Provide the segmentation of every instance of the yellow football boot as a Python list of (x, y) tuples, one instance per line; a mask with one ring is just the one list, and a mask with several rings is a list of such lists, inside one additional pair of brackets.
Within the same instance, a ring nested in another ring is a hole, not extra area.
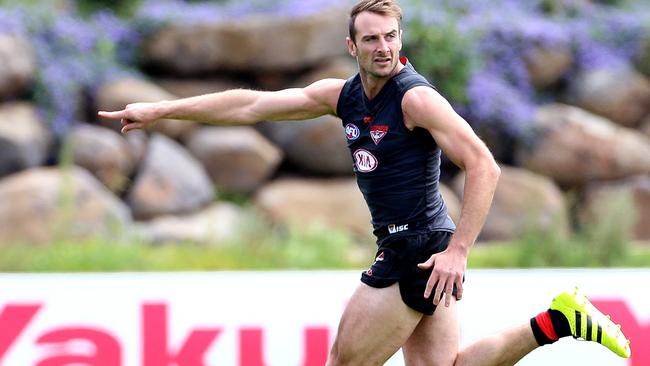
[(596, 342), (606, 347), (621, 357), (628, 359), (631, 355), (630, 342), (621, 331), (621, 327), (613, 322), (608, 315), (605, 315), (598, 310), (576, 286), (574, 293), (564, 292), (554, 298), (550, 305), (550, 309), (560, 311), (567, 319), (569, 323), (571, 332), (574, 338), (583, 340)]

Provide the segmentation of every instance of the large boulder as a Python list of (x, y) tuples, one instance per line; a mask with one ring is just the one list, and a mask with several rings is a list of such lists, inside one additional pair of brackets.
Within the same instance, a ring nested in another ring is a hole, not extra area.
[(176, 216), (170, 215), (158, 217), (148, 222), (137, 224), (139, 234), (143, 240), (154, 244), (169, 243), (195, 243), (207, 245), (219, 245), (234, 239), (241, 233), (245, 220), (245, 215), (242, 209), (232, 204), (226, 203), (216, 203), (194, 214)]
[[(159, 86), (147, 81), (130, 78), (126, 78), (109, 82), (101, 86), (98, 90), (95, 96), (96, 110), (110, 111), (121, 110), (128, 104), (139, 102), (154, 102), (177, 99), (177, 97), (169, 93)], [(153, 131), (159, 132), (169, 137), (176, 139), (181, 138), (191, 131), (197, 125), (193, 122), (168, 119), (161, 119), (152, 127)], [(99, 118), (98, 120), (101, 125), (119, 131), (122, 127), (119, 121), (109, 119)]]
[(10, 243), (21, 242), (37, 244), (47, 244), (57, 240), (79, 240), (98, 237), (109, 237), (121, 232), (131, 223), (131, 216), (127, 207), (88, 172), (79, 166), (71, 169), (45, 168), (35, 168), (15, 174), (0, 180), (0, 218), (0, 243)]
[(198, 161), (180, 145), (172, 140), (162, 135), (156, 134), (149, 140), (148, 150), (132, 188), (127, 195), (127, 200), (136, 219), (150, 219), (156, 216), (191, 213), (204, 207), (212, 201), (215, 196), (215, 190), (206, 171)]
[(258, 125), (258, 129), (270, 140), (281, 148), (284, 152), (288, 161), (308, 172), (329, 175), (351, 175), (353, 163), (347, 145), (340, 119), (327, 115), (307, 121), (277, 122), (266, 122)]
[(538, 89), (542, 89), (553, 85), (559, 82), (562, 77), (568, 72), (573, 62), (573, 56), (570, 48), (566, 47), (535, 47), (528, 52), (525, 56), (525, 60), (531, 83)]
[(538, 173), (551, 177), (563, 186), (579, 186), (593, 180), (615, 179), (633, 175), (650, 173), (650, 139), (637, 130), (621, 127), (608, 120), (575, 107), (558, 104), (542, 106), (537, 112), (531, 134), (518, 146), (517, 159), (520, 165)]
[[(199, 25), (173, 24), (163, 28), (146, 39), (142, 48), (142, 60), (147, 65), (173, 73), (194, 75), (224, 70), (255, 73), (273, 71), (301, 70), (319, 63), (325, 59), (346, 54), (347, 13), (344, 8), (322, 10), (318, 13), (295, 18), (252, 15), (244, 18)], [(281, 42), (270, 41), (270, 35), (281, 35)]]
[(640, 131), (646, 135), (646, 136), (650, 137), (650, 115), (648, 115), (642, 122), (639, 127)]
[(85, 168), (95, 175), (104, 185), (114, 192), (122, 192), (126, 187), (137, 161), (131, 151), (129, 143), (119, 134), (106, 128), (84, 124), (75, 126), (70, 133), (69, 140), (71, 144), (74, 164)]
[(155, 80), (157, 85), (158, 85), (171, 94), (180, 98), (183, 98), (219, 92), (232, 89), (243, 88), (252, 88), (248, 83), (224, 78), (207, 78), (167, 78)]
[(317, 81), (328, 78), (343, 79), (347, 79), (355, 75), (358, 71), (358, 66), (355, 60), (349, 56), (344, 58), (340, 57), (336, 58), (316, 67), (308, 73), (303, 75), (294, 85), (296, 87), (305, 87)]
[(453, 190), (453, 189), (444, 184), (440, 184), (439, 189), (444, 201), (447, 208), (449, 217), (457, 224), (459, 222), (462, 205), (458, 196)]
[[(605, 182), (598, 182), (590, 184), (585, 191), (584, 202), (581, 208), (581, 217), (588, 223), (600, 225), (608, 224), (619, 226), (634, 219), (630, 226), (633, 231), (631, 236), (635, 239), (645, 241), (650, 241), (650, 176), (643, 175), (628, 178), (619, 181)], [(622, 222), (609, 222), (613, 220), (622, 220)]]
[(263, 187), (258, 191), (254, 199), (255, 204), (274, 222), (283, 224), (300, 226), (321, 225), (358, 234), (370, 238), (372, 230), (370, 213), (354, 179), (323, 180), (291, 179), (278, 179)]
[(282, 160), (282, 152), (252, 127), (204, 127), (196, 130), (187, 140), (187, 148), (205, 167), (216, 186), (226, 191), (248, 194), (252, 192), (271, 177)]
[(39, 116), (35, 107), (30, 104), (21, 102), (15, 102), (0, 105), (0, 177), (31, 167), (43, 164), (47, 158), (52, 138), (51, 134)]
[(22, 95), (35, 78), (36, 70), (36, 61), (34, 52), (29, 42), (24, 38), (14, 34), (4, 33), (0, 33), (0, 99)]
[[(502, 166), (500, 179), (497, 186), (492, 204), (483, 229), (479, 238), (483, 240), (512, 240), (521, 238), (526, 231), (533, 230), (540, 232), (557, 232), (567, 234), (569, 227), (567, 205), (562, 193), (555, 183), (548, 178), (528, 171), (524, 169)], [(454, 181), (454, 189), (458, 195), (462, 195), (464, 184), (464, 174), (460, 174)]]
[(572, 80), (571, 91), (568, 99), (575, 105), (599, 115), (603, 116), (621, 125), (630, 127), (638, 124), (642, 118), (650, 112), (650, 80), (630, 67), (622, 67), (613, 69), (599, 69), (592, 71), (586, 71)]

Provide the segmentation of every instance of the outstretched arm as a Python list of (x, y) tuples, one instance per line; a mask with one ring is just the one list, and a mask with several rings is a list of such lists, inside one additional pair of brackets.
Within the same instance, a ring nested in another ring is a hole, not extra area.
[(405, 94), (402, 104), (406, 123), (408, 128), (421, 127), (427, 129), (440, 147), (451, 160), (466, 173), (461, 214), (456, 230), (446, 250), (433, 256), (426, 262), (420, 265), (421, 268), (434, 268), (424, 296), (428, 297), (433, 287), (437, 283), (433, 301), (437, 305), (443, 290), (446, 295), (446, 303), (448, 307), (454, 283), (458, 287), (457, 298), (462, 298), (462, 283), (469, 251), (479, 234), (490, 208), (500, 173), (500, 169), (496, 163), (491, 153), (463, 118), (458, 115), (441, 95), (429, 87), (415, 87)]
[(297, 120), (308, 119), (328, 114), (335, 114), (336, 106), (340, 92), (346, 81), (338, 79), (325, 79), (316, 82), (304, 88), (294, 88), (271, 92), (242, 89), (235, 89), (222, 92), (175, 100), (150, 103), (135, 103), (127, 105), (123, 110), (109, 112), (100, 110), (99, 116), (114, 119), (120, 119), (123, 126), (121, 132), (125, 133), (132, 129), (144, 128), (160, 119), (172, 119), (191, 120), (205, 123), (218, 124), (231, 124), (235, 125), (250, 124), (262, 121)]

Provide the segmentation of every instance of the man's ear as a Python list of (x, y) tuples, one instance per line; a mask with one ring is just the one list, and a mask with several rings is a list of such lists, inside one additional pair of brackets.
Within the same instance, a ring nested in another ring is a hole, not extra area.
[(346, 42), (349, 54), (354, 57), (358, 56), (357, 55), (357, 49), (356, 45), (353, 40), (350, 37), (346, 37)]

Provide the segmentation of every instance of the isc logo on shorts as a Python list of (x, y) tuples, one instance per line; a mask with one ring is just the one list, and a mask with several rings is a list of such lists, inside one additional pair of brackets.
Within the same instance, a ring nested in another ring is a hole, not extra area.
[(356, 140), (360, 135), (360, 131), (358, 127), (354, 124), (350, 123), (345, 126), (345, 130), (346, 136), (348, 140)]
[(394, 234), (400, 232), (409, 230), (408, 229), (408, 224), (400, 225), (391, 224), (387, 226), (389, 233), (390, 234)]
[(358, 171), (364, 173), (371, 172), (375, 170), (378, 165), (378, 161), (373, 154), (368, 151), (364, 149), (357, 149), (353, 154), (355, 165)]

